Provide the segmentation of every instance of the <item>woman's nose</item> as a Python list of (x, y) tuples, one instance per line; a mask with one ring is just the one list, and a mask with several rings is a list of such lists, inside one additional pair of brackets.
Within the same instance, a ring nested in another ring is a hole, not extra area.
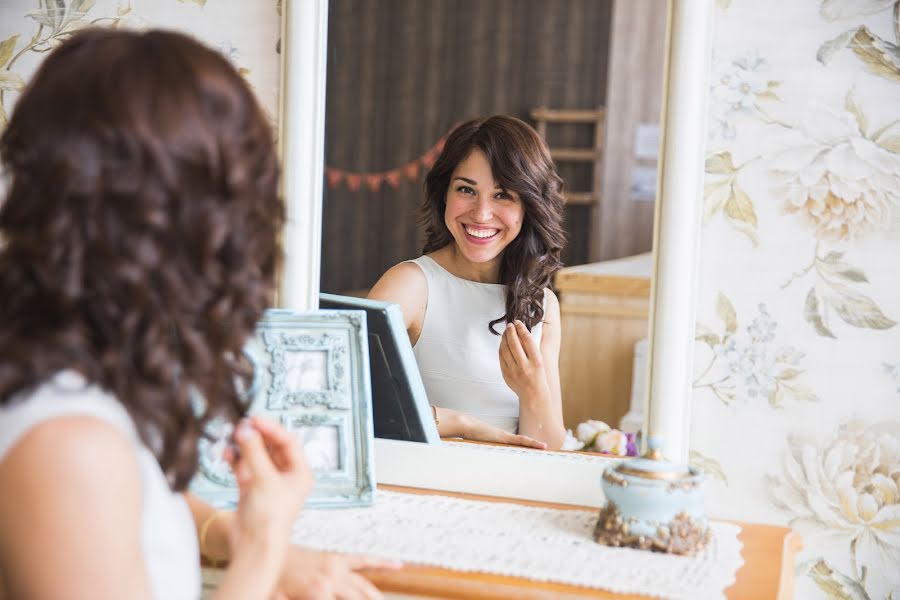
[(493, 217), (491, 201), (488, 197), (479, 196), (477, 199), (475, 204), (472, 209), (473, 217), (480, 222), (487, 222)]

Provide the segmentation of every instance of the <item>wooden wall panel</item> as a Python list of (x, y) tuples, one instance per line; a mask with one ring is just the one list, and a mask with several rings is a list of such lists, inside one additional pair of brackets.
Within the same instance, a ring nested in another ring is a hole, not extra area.
[[(506, 113), (528, 120), (529, 111), (541, 105), (553, 108), (594, 108), (605, 103), (612, 0), (330, 0), (326, 132), (326, 166), (348, 172), (377, 172), (398, 167), (420, 156), (454, 124), (475, 116)], [(322, 291), (339, 292), (368, 288), (390, 265), (419, 255), (422, 239), (415, 213), (423, 195), (424, 167), (415, 182), (404, 178), (396, 189), (384, 183), (378, 191), (368, 190), (364, 181), (358, 191), (349, 191), (346, 182), (325, 189), (323, 222)], [(590, 208), (571, 207), (566, 216), (570, 241), (563, 258), (568, 265), (588, 261)], [(552, 126), (547, 136), (557, 145), (591, 146), (592, 132), (589, 127)], [(571, 189), (587, 189), (591, 183), (589, 169), (560, 165), (561, 173)]]
[[(593, 230), (600, 232), (591, 239), (590, 258), (592, 262), (639, 254), (651, 250), (654, 212), (654, 202), (633, 200), (630, 193), (632, 168), (638, 163), (633, 155), (636, 129), (640, 123), (658, 124), (661, 110), (666, 17), (665, 3), (660, 0), (628, 0), (615, 3), (609, 62), (609, 91), (607, 105), (607, 125), (602, 182), (603, 202), (592, 212)], [(642, 165), (651, 166), (645, 160)]]

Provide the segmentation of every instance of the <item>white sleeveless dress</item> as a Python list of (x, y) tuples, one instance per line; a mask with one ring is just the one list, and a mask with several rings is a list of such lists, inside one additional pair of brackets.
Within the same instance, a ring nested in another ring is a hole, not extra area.
[(143, 510), (141, 528), (141, 542), (146, 567), (154, 598), (161, 600), (195, 600), (200, 597), (201, 585), (198, 543), (189, 507), (182, 496), (172, 491), (155, 457), (141, 442), (133, 422), (124, 407), (110, 395), (95, 385), (88, 385), (80, 374), (73, 371), (63, 371), (28, 394), (20, 394), (0, 409), (0, 462), (15, 444), (31, 429), (44, 422), (63, 417), (89, 416), (104, 420), (120, 430), (131, 439), (137, 456), (141, 479)]
[[(426, 278), (428, 289), (426, 312), (420, 335), (413, 349), (429, 401), (433, 405), (463, 412), (514, 434), (518, 429), (519, 403), (517, 395), (506, 385), (501, 372), (499, 354), (501, 337), (490, 332), (487, 323), (505, 315), (506, 285), (474, 282), (454, 276), (427, 255), (411, 261), (419, 266)], [(542, 323), (538, 323), (532, 330), (536, 343), (540, 343)], [(499, 323), (494, 329), (503, 332), (504, 323)]]

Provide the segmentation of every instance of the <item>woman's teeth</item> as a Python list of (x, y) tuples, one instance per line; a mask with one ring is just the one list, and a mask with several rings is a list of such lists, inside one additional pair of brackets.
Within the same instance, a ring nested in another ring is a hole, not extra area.
[(497, 234), (499, 230), (495, 229), (473, 229), (468, 227), (464, 227), (466, 233), (474, 237), (481, 238), (483, 239), (492, 237)]

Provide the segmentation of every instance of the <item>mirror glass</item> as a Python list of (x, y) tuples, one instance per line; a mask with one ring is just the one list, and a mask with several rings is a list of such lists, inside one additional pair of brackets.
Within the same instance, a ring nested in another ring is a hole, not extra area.
[[(615, 3), (611, 0), (379, 0), (361, 3), (350, 0), (329, 0), (328, 19), (325, 155), (320, 289), (326, 293), (363, 296), (390, 266), (420, 256), (424, 233), (417, 223), (417, 209), (424, 195), (424, 177), (453, 126), (474, 117), (508, 113), (533, 125), (547, 142), (568, 191), (565, 224), (568, 240), (562, 259), (569, 268), (558, 275), (554, 288), (561, 301), (563, 337), (560, 361), (565, 427), (572, 429), (586, 419), (599, 419), (616, 428), (631, 406), (636, 342), (646, 336), (653, 223), (665, 35), (665, 4), (656, 0)], [(634, 414), (624, 428), (634, 431), (641, 423)]]

